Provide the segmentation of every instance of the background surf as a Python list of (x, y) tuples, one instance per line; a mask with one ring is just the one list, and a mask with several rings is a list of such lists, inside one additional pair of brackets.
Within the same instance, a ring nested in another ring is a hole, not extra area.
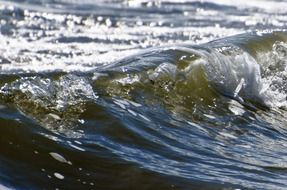
[(95, 1), (0, 1), (0, 43), (0, 59), (1, 63), (0, 76), (0, 126), (1, 131), (0, 166), (0, 187), (10, 189), (186, 189), (286, 189), (286, 174), (286, 78), (287, 34), (285, 30), (287, 20), (284, 1), (251, 1), (247, 2), (215, 1)]

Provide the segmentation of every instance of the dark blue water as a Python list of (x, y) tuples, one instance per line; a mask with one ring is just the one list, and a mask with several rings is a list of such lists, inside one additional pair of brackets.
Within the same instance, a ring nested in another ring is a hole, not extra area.
[(246, 2), (220, 1), (176, 1), (108, 0), (92, 1), (46, 0), (40, 1), (0, 1), (0, 157), (0, 189), (287, 189), (286, 113), (287, 73), (287, 14), (285, 1), (272, 1), (254, 0)]

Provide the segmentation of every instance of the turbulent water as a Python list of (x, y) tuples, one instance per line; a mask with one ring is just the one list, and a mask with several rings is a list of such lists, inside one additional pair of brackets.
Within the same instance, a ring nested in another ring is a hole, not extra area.
[(248, 1), (176, 0), (149, 1), (141, 0), (40, 0), (23, 0), (6, 1), (0, 0), (0, 7), (0, 189), (191, 189), (287, 189), (287, 40), (287, 2), (255, 0)]

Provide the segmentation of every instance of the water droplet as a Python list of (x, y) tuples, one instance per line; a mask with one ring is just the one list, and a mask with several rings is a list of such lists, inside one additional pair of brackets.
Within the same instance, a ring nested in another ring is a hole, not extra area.
[(62, 174), (58, 173), (54, 173), (54, 176), (57, 178), (62, 180), (63, 178), (64, 180), (64, 176)]
[(86, 123), (85, 122), (85, 120), (81, 119), (79, 119), (78, 122), (82, 124)]
[(72, 165), (72, 163), (64, 158), (63, 156), (57, 153), (52, 152), (50, 153), (49, 153), (54, 159), (60, 162), (70, 164), (68, 165)]

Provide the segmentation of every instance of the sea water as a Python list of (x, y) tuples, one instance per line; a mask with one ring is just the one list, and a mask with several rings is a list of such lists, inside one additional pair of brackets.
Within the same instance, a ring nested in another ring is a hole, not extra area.
[(249, 1), (209, 0), (156, 0), (152, 1), (140, 0), (28, 0), (24, 1), (16, 0), (6, 1), (0, 0), (0, 184), (0, 189), (287, 189), (287, 130), (286, 126), (287, 92), (287, 20), (286, 1), (253, 0)]

